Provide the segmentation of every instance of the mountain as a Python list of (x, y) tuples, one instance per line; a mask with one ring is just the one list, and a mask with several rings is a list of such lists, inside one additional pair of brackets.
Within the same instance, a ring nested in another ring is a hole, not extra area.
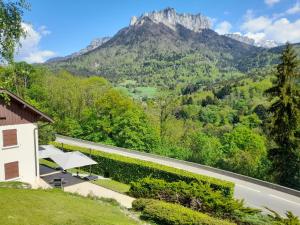
[(269, 48), (277, 47), (278, 46), (283, 44), (278, 43), (273, 40), (261, 40), (257, 41), (245, 35), (242, 35), (238, 33), (228, 33), (230, 34), (225, 34), (225, 36), (229, 37), (238, 41), (248, 44), (253, 45), (258, 47)]
[(91, 43), (86, 47), (77, 52), (71, 54), (67, 56), (61, 57), (55, 57), (48, 60), (47, 63), (63, 61), (64, 60), (76, 57), (86, 53), (93, 50), (98, 47), (105, 43), (106, 42), (111, 38), (109, 37), (104, 37), (100, 38), (97, 38), (91, 41)]
[[(213, 82), (217, 80), (224, 79), (234, 76), (239, 76), (253, 67), (257, 67), (267, 65), (273, 62), (277, 54), (269, 54), (267, 49), (255, 46), (232, 37), (221, 35), (210, 29), (210, 20), (206, 17), (200, 14), (195, 15), (177, 13), (173, 8), (169, 8), (162, 10), (144, 14), (138, 17), (132, 17), (129, 25), (118, 32), (111, 38), (98, 46), (93, 47), (87, 50), (63, 59), (59, 61), (49, 61), (45, 64), (53, 70), (65, 69), (80, 75), (98, 75), (103, 76), (115, 83), (119, 83), (125, 80), (133, 80), (141, 85), (149, 85), (174, 87), (182, 83), (195, 82)], [(263, 57), (263, 60), (256, 62)]]
[(167, 8), (161, 11), (154, 11), (150, 13), (145, 13), (139, 17), (134, 16), (132, 17), (130, 23), (130, 27), (142, 22), (144, 18), (148, 18), (153, 22), (158, 24), (161, 23), (165, 25), (174, 30), (176, 30), (176, 25), (181, 25), (186, 28), (195, 32), (199, 32), (204, 29), (210, 29), (211, 27), (211, 22), (207, 17), (203, 16), (200, 14), (195, 15), (189, 14), (181, 14), (176, 12), (175, 9), (171, 8)]
[(235, 40), (251, 45), (255, 45), (255, 40), (250, 38), (246, 36), (241, 35), (236, 33), (231, 33), (223, 35), (226, 36)]

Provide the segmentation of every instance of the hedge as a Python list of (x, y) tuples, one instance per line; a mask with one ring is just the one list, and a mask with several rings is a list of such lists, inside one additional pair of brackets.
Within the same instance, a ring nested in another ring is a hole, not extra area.
[[(146, 177), (150, 177), (158, 179), (162, 179), (169, 182), (172, 182), (181, 180), (189, 183), (193, 181), (197, 181), (204, 184), (208, 184), (213, 190), (217, 190), (221, 191), (224, 196), (232, 198), (234, 190), (234, 185), (232, 182), (224, 181), (219, 179), (197, 174), (183, 170), (151, 162), (141, 160), (95, 150), (92, 150), (91, 157), (99, 163), (92, 166), (92, 172), (101, 175), (108, 176), (115, 180), (125, 183), (129, 184), (129, 183)], [(68, 145), (60, 143), (55, 142), (54, 145), (59, 148), (62, 148), (67, 151), (80, 151), (86, 154), (90, 154), (90, 149), (77, 146)]]
[(159, 224), (168, 225), (233, 225), (235, 224), (224, 220), (217, 219), (205, 214), (191, 210), (180, 205), (168, 203), (162, 201), (150, 199), (138, 199), (133, 202), (133, 208), (137, 211), (141, 211), (141, 218), (143, 219), (150, 220)]
[(209, 186), (196, 182), (187, 183), (183, 181), (171, 182), (167, 182), (163, 180), (150, 178), (145, 178), (135, 182), (131, 182), (131, 187), (129, 193), (132, 196), (136, 198), (148, 198), (162, 200), (172, 203), (176, 203), (194, 210), (203, 212), (208, 213), (215, 216), (223, 218), (233, 218), (237, 210), (241, 211), (245, 211), (248, 213), (257, 213), (261, 211), (249, 208), (244, 206), (243, 201), (234, 199), (232, 198), (224, 197), (221, 192), (217, 191), (213, 191)]

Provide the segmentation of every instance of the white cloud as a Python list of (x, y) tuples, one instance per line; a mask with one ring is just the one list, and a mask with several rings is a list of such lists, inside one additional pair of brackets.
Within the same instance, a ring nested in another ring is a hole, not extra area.
[(291, 15), (292, 14), (300, 13), (300, 3), (298, 0), (293, 7), (289, 8), (286, 12), (286, 13)]
[(23, 60), (29, 63), (41, 63), (45, 61), (47, 59), (54, 56), (55, 54), (54, 52), (47, 50), (44, 50), (40, 51), (36, 51), (28, 54), (28, 56), (24, 57)]
[(216, 26), (215, 31), (220, 34), (225, 34), (229, 33), (232, 27), (232, 26), (228, 21), (224, 21), (220, 23)]
[(266, 0), (264, 1), (266, 5), (267, 4), (269, 6), (273, 6), (275, 4), (280, 2), (280, 0)]
[(293, 43), (298, 42), (300, 42), (300, 31), (299, 33), (300, 27), (300, 19), (297, 20), (293, 22), (291, 22), (286, 18), (282, 18), (273, 22), (272, 25), (267, 28), (264, 32), (265, 33), (267, 38), (272, 39), (278, 42), (283, 43), (287, 42), (288, 41)]
[(261, 16), (256, 18), (248, 17), (248, 19), (242, 24), (241, 28), (242, 30), (250, 32), (257, 32), (263, 30), (269, 26), (271, 25), (272, 21), (267, 17)]
[(51, 31), (47, 29), (47, 27), (43, 25), (44, 26), (39, 27), (39, 32), (43, 35), (47, 35), (51, 34)]
[(41, 50), (39, 46), (41, 39), (46, 35), (50, 34), (50, 32), (45, 26), (41, 26), (38, 30), (35, 30), (31, 24), (23, 23), (22, 24), (23, 29), (26, 33), (26, 37), (21, 39), (20, 41), (21, 45), (17, 50), (16, 57), (17, 61), (25, 61), (29, 63), (41, 63), (48, 59), (49, 58), (54, 56), (56, 54), (52, 51), (48, 50)]
[(288, 41), (293, 43), (300, 42), (300, 19), (294, 21), (290, 21), (286, 18), (278, 18), (274, 17), (272, 18), (264, 16), (254, 17), (253, 14), (247, 11), (245, 18), (245, 22), (241, 25), (241, 29), (245, 35), (253, 39), (257, 42), (268, 40), (273, 40), (279, 43), (284, 43)]

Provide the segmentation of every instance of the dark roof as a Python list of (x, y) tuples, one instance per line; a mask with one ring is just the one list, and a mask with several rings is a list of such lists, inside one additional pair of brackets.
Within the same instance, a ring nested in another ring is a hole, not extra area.
[(9, 91), (4, 89), (0, 89), (0, 95), (1, 93), (6, 94), (10, 97), (17, 101), (18, 102), (22, 104), (28, 108), (35, 113), (39, 115), (43, 118), (45, 122), (49, 122), (53, 123), (54, 121), (48, 116), (31, 105), (16, 95)]

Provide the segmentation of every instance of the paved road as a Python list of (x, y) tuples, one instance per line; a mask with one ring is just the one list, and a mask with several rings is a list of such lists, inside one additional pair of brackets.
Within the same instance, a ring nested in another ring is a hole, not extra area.
[(61, 136), (57, 136), (56, 140), (61, 143), (80, 146), (106, 152), (113, 153), (125, 156), (153, 162), (189, 171), (199, 174), (201, 174), (225, 180), (230, 181), (235, 183), (235, 197), (240, 199), (244, 199), (247, 205), (258, 208), (262, 208), (266, 206), (278, 212), (283, 215), (287, 210), (292, 211), (295, 215), (300, 216), (300, 197), (298, 197), (260, 185), (247, 181), (243, 180), (219, 173), (210, 171), (202, 168), (187, 164), (178, 160), (174, 160), (149, 154), (141, 153), (135, 151), (125, 150), (113, 147), (108, 146), (104, 146), (96, 143), (86, 142)]

